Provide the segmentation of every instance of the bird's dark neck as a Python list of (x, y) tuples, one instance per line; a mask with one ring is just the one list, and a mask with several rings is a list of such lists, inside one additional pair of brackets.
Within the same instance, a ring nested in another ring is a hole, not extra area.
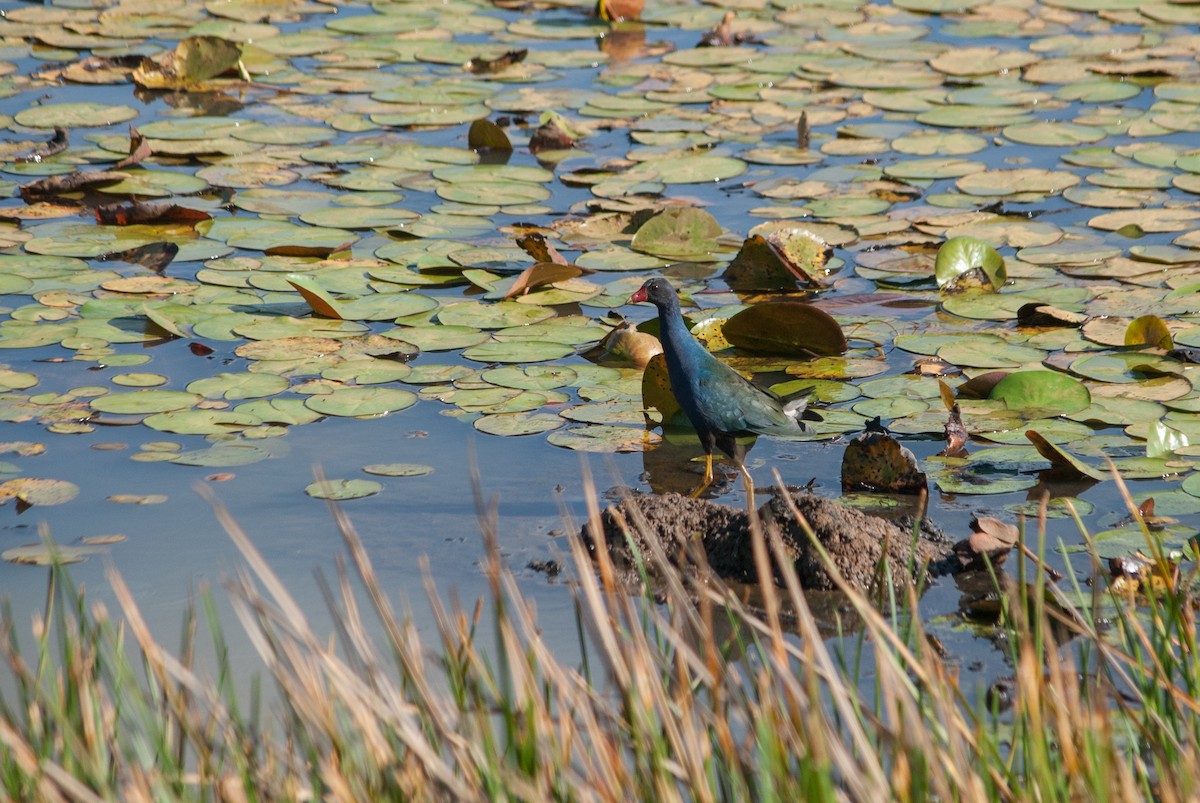
[(695, 368), (695, 350), (699, 345), (689, 331), (683, 318), (677, 301), (673, 299), (659, 307), (660, 329), (660, 338), (669, 363), (672, 357), (686, 370)]

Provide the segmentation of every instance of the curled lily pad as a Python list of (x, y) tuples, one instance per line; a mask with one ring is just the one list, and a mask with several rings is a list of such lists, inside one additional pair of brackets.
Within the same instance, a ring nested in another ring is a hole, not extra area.
[(1137, 346), (1146, 345), (1167, 350), (1174, 348), (1171, 334), (1165, 322), (1156, 315), (1143, 315), (1132, 321), (1126, 330), (1123, 343), (1128, 346)]
[(1009, 408), (1033, 412), (1040, 416), (1044, 411), (1053, 414), (1069, 414), (1083, 409), (1091, 405), (1091, 396), (1086, 386), (1070, 375), (1052, 371), (1017, 371), (1007, 375), (992, 388), (989, 398), (1003, 400)]
[(998, 290), (1006, 280), (1004, 261), (997, 251), (986, 243), (971, 237), (961, 236), (950, 239), (939, 248), (935, 263), (935, 273), (939, 286), (945, 288), (961, 287), (964, 280), (974, 273), (977, 283), (982, 277), (984, 286), (988, 286), (993, 290)]
[(829, 356), (843, 354), (847, 347), (845, 336), (836, 320), (826, 312), (810, 304), (795, 302), (781, 302), (750, 306), (727, 320), (722, 330), (725, 338), (734, 346), (761, 353)]

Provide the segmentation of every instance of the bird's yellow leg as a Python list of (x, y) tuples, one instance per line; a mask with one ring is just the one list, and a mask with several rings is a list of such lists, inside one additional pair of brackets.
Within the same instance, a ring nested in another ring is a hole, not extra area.
[(748, 470), (743, 463), (739, 463), (738, 466), (742, 474), (747, 496), (747, 506), (748, 510), (755, 510), (755, 497), (753, 480)]
[(712, 453), (706, 454), (706, 468), (704, 478), (702, 482), (690, 495), (691, 498), (696, 498), (713, 483), (714, 477), (712, 462)]

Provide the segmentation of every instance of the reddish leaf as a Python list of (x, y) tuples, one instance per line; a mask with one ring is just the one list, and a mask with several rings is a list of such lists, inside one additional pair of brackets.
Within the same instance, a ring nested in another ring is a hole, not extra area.
[(211, 219), (211, 215), (203, 211), (179, 206), (169, 202), (160, 201), (145, 203), (133, 202), (126, 205), (112, 204), (96, 208), (95, 215), (99, 223), (109, 225), (131, 225), (147, 223), (188, 223), (192, 224), (205, 220)]

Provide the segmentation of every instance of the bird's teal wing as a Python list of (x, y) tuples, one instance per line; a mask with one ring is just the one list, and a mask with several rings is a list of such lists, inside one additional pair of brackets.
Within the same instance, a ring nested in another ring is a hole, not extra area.
[(730, 432), (744, 431), (780, 435), (797, 432), (803, 428), (796, 416), (785, 409), (783, 401), (776, 396), (754, 385), (732, 368), (710, 355), (711, 362), (706, 360), (700, 365), (698, 388), (699, 402), (716, 430)]

